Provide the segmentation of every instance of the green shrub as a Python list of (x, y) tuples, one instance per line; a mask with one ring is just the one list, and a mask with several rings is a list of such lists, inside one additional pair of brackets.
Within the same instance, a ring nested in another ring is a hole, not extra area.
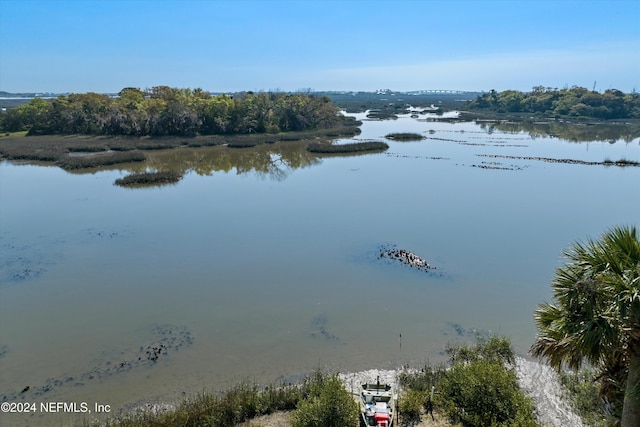
[(357, 404), (336, 375), (328, 376), (317, 374), (305, 385), (306, 397), (299, 402), (298, 408), (291, 417), (292, 427), (341, 427), (356, 426), (358, 422), (359, 410)]
[(450, 369), (440, 383), (436, 405), (442, 407), (452, 421), (462, 423), (463, 426), (512, 426), (516, 425), (521, 427), (536, 426), (533, 403), (519, 388), (517, 377), (513, 371), (506, 368), (501, 364), (481, 360), (477, 360), (470, 363), (457, 363)]
[(594, 427), (598, 427), (607, 425), (607, 417), (602, 400), (599, 395), (599, 384), (596, 380), (596, 374), (592, 371), (585, 369), (578, 372), (560, 372), (559, 379), (568, 399), (576, 413), (580, 416), (585, 424)]
[(513, 364), (515, 360), (515, 356), (508, 338), (492, 336), (486, 340), (480, 340), (473, 346), (460, 345), (447, 347), (446, 351), (449, 356), (452, 363), (468, 363), (480, 360), (496, 363), (504, 363)]
[[(418, 372), (403, 372), (400, 376), (400, 383), (407, 392), (400, 400), (400, 413), (405, 421), (410, 424), (417, 420), (410, 418), (416, 411), (420, 395), (422, 405), (427, 402), (432, 387), (436, 387), (433, 402), (435, 411), (448, 416), (452, 422), (466, 426), (483, 427), (514, 426), (523, 427), (536, 426), (533, 402), (520, 390), (517, 378), (511, 366), (514, 362), (514, 354), (509, 339), (501, 337), (491, 337), (479, 341), (473, 345), (456, 345), (447, 348), (452, 367), (448, 370), (443, 367), (434, 368), (426, 366)], [(404, 417), (403, 411), (407, 411), (409, 418)]]
[(400, 397), (398, 404), (399, 406), (399, 412), (404, 423), (409, 424), (415, 423), (419, 421), (421, 413), (421, 409), (427, 401), (428, 396), (425, 392), (416, 390), (410, 390)]
[(399, 377), (400, 383), (403, 388), (425, 392), (430, 392), (432, 387), (437, 385), (442, 378), (446, 375), (446, 370), (444, 366), (433, 368), (429, 366), (425, 366), (418, 372), (402, 372)]

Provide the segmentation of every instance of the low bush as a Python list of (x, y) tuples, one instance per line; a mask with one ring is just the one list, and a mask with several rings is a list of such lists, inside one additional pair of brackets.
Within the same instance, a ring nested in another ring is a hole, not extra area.
[(402, 418), (404, 424), (414, 424), (420, 421), (419, 420), (421, 415), (421, 410), (428, 398), (423, 391), (411, 389), (399, 398), (398, 407), (398, 411)]
[(458, 363), (453, 366), (439, 384), (439, 393), (435, 402), (436, 406), (440, 406), (453, 422), (457, 422), (465, 426), (505, 426), (535, 427), (534, 406), (532, 401), (520, 390), (517, 378), (514, 371), (505, 368), (502, 364), (480, 360), (469, 363)]
[(415, 417), (416, 408), (429, 402), (431, 387), (435, 387), (433, 406), (437, 412), (445, 415), (454, 423), (458, 423), (464, 426), (487, 426), (491, 427), (506, 426), (532, 427), (536, 425), (533, 403), (521, 390), (513, 368), (514, 354), (509, 339), (500, 337), (492, 337), (485, 340), (479, 340), (475, 345), (458, 345), (447, 348), (451, 364), (450, 370), (443, 367), (434, 368), (426, 366), (418, 372), (403, 372), (400, 377), (400, 384), (408, 391), (400, 401), (401, 408), (400, 413), (407, 410), (407, 417)]
[(291, 418), (291, 423), (293, 427), (341, 427), (356, 426), (358, 422), (359, 412), (358, 405), (336, 375), (330, 376), (316, 375), (314, 379), (308, 387), (308, 393), (298, 405), (298, 409), (294, 413)]
[(452, 364), (459, 363), (469, 363), (481, 360), (496, 363), (502, 363), (513, 364), (515, 361), (515, 355), (511, 347), (510, 341), (506, 338), (493, 336), (485, 340), (480, 340), (474, 345), (465, 345), (447, 346), (446, 351)]

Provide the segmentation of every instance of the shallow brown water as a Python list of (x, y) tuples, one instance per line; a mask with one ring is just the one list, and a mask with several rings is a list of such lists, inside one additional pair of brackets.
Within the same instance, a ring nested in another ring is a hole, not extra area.
[[(5, 402), (81, 402), (109, 404), (115, 413), (147, 400), (177, 400), (203, 390), (220, 390), (244, 379), (261, 382), (290, 381), (318, 366), (331, 371), (382, 368), (438, 361), (447, 342), (472, 339), (476, 334), (497, 333), (511, 337), (518, 352), (525, 353), (536, 335), (531, 316), (536, 305), (550, 298), (549, 282), (563, 249), (574, 240), (597, 236), (611, 225), (638, 224), (640, 168), (557, 164), (514, 158), (485, 158), (477, 155), (571, 158), (586, 161), (623, 158), (640, 161), (639, 139), (628, 141), (571, 143), (555, 138), (483, 129), (472, 123), (437, 123), (403, 117), (394, 121), (367, 121), (358, 140), (381, 140), (391, 132), (418, 132), (428, 138), (417, 142), (392, 142), (386, 153), (322, 158), (308, 153), (298, 142), (232, 150), (222, 147), (151, 152), (146, 167), (180, 169), (186, 176), (175, 186), (125, 190), (112, 183), (139, 166), (71, 174), (57, 168), (0, 163), (0, 391)], [(412, 251), (436, 267), (435, 272), (418, 271), (377, 257), (381, 245), (394, 245)], [(53, 419), (77, 421), (95, 414), (38, 414), (0, 414), (1, 424), (50, 424)], [(162, 348), (156, 360), (148, 359), (154, 348)]]

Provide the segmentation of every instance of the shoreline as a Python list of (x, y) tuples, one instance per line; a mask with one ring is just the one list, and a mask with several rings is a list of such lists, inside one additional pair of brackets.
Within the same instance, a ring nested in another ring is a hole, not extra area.
[[(564, 393), (558, 379), (558, 375), (553, 368), (526, 355), (516, 355), (514, 369), (521, 388), (526, 395), (533, 399), (536, 410), (536, 418), (542, 427), (583, 427), (582, 419), (573, 411), (570, 405), (563, 397)], [(361, 384), (368, 383), (374, 383), (379, 379), (380, 383), (390, 383), (401, 393), (399, 386), (399, 377), (401, 373), (416, 370), (407, 368), (389, 369), (372, 368), (361, 371), (336, 373), (344, 386), (354, 397), (358, 397)], [(246, 427), (292, 427), (289, 418), (292, 411), (280, 411), (254, 418), (240, 425)], [(179, 404), (175, 402), (171, 403), (161, 401), (148, 402), (127, 405), (128, 409), (123, 410), (122, 414), (133, 413), (140, 411), (149, 411), (153, 413), (158, 413), (175, 410)], [(435, 421), (423, 414), (421, 421), (413, 427), (441, 426), (441, 427), (453, 425), (434, 407)]]

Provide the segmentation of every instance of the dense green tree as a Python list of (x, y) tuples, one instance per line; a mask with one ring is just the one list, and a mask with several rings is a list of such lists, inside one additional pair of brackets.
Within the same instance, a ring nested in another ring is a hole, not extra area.
[(597, 241), (589, 240), (585, 243), (574, 243), (564, 254), (568, 261), (558, 269), (552, 282), (554, 304), (545, 303), (539, 306), (534, 315), (539, 334), (531, 349), (533, 355), (546, 358), (552, 366), (559, 368), (564, 365), (578, 369), (585, 360), (598, 370), (602, 396), (609, 402), (620, 417), (623, 427), (640, 426), (640, 237), (635, 227), (616, 227), (609, 230)]
[(581, 87), (576, 87), (561, 90), (536, 86), (531, 92), (527, 93), (511, 90), (500, 92), (493, 90), (480, 96), (475, 100), (468, 103), (465, 108), (474, 109), (486, 109), (502, 113), (513, 112), (521, 112), (565, 116), (591, 117), (602, 119), (640, 118), (640, 98), (637, 93), (627, 94), (615, 89), (610, 89), (602, 93), (591, 91)]
[(27, 103), (27, 104), (11, 109), (0, 118), (0, 127), (6, 131), (11, 132), (30, 130), (32, 127), (48, 120), (48, 115), (51, 108), (51, 104), (42, 98), (34, 98)]
[(92, 93), (61, 96), (51, 103), (36, 98), (28, 104), (11, 110), (0, 116), (0, 129), (7, 131), (28, 130), (32, 133), (47, 134), (97, 134), (141, 136), (146, 135), (162, 136), (167, 135), (193, 136), (197, 135), (247, 133), (273, 133), (314, 129), (331, 126), (337, 122), (337, 109), (326, 96), (321, 98), (304, 94), (258, 93), (249, 92), (237, 94), (232, 97), (226, 95), (214, 96), (199, 88), (194, 90), (173, 88), (166, 86), (157, 86), (145, 91), (135, 88), (123, 88), (115, 99), (108, 96)]

